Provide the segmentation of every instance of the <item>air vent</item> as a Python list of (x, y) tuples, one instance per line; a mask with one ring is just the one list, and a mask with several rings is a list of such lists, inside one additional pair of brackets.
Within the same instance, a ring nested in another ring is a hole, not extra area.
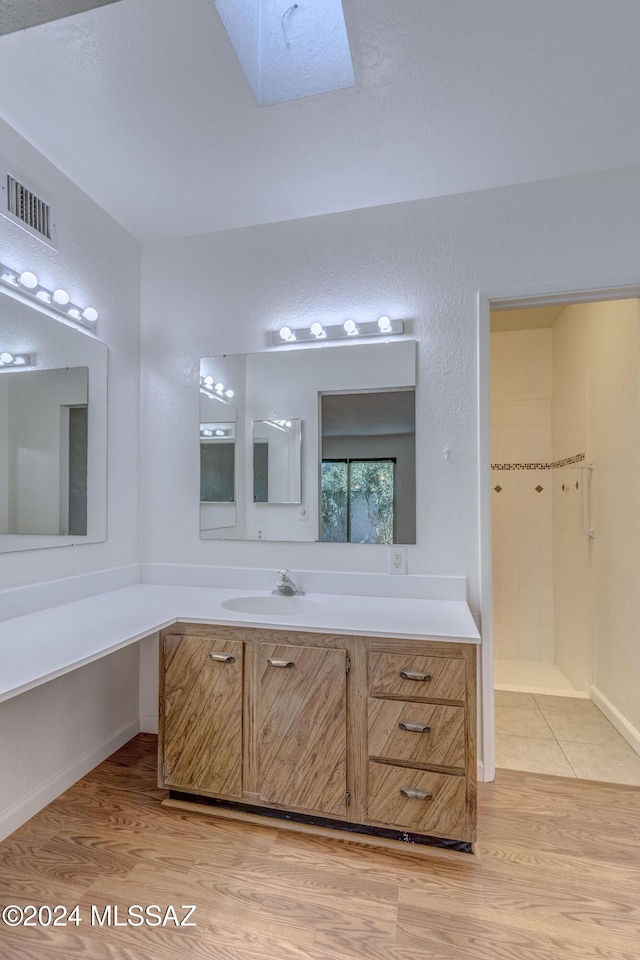
[(50, 208), (48, 204), (9, 174), (7, 174), (7, 206), (8, 212), (35, 231), (39, 233), (47, 239), (51, 240), (50, 213)]
[(4, 199), (0, 212), (35, 236), (52, 246), (54, 235), (53, 208), (31, 188), (23, 183), (7, 171), (5, 181), (2, 185), (3, 189)]

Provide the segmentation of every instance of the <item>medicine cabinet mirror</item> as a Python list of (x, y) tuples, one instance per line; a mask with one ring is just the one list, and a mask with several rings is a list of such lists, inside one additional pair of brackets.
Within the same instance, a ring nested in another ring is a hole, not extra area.
[[(107, 348), (103, 343), (2, 292), (0, 299), (0, 352), (6, 359), (0, 366), (0, 553), (106, 540)], [(27, 357), (27, 363), (13, 366), (8, 357)]]
[[(415, 543), (415, 396), (416, 370), (415, 341), (401, 341), (328, 345), (277, 350), (253, 354), (205, 357), (200, 363), (200, 535), (202, 539), (387, 543)], [(215, 434), (232, 424), (233, 438)]]

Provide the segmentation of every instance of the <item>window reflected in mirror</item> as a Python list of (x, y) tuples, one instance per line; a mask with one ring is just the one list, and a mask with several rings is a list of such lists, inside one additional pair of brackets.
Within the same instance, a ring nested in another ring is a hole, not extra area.
[(395, 535), (395, 459), (363, 461), (348, 460), (338, 461), (322, 460), (321, 496), (322, 512), (322, 541), (333, 542), (392, 544), (396, 542)]
[(326, 542), (391, 544), (396, 543), (415, 543), (415, 389), (370, 391), (362, 393), (334, 393), (321, 395), (322, 450), (321, 473), (321, 539)]

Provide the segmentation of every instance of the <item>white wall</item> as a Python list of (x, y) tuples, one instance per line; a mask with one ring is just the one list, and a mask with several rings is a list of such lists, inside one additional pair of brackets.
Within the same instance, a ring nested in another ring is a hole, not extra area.
[[(554, 662), (554, 639), (552, 509), (553, 471), (549, 466), (552, 460), (552, 330), (548, 328), (491, 333), (491, 411), (492, 511), (495, 656), (501, 659)], [(540, 464), (540, 469), (533, 469), (532, 464)]]
[[(139, 557), (138, 510), (139, 370), (139, 244), (134, 240), (4, 122), (0, 121), (0, 153), (10, 164), (12, 170), (54, 203), (58, 245), (55, 252), (8, 220), (0, 217), (0, 261), (17, 270), (32, 269), (47, 288), (66, 287), (74, 303), (94, 305), (99, 312), (98, 333), (109, 349), (108, 424), (108, 540), (102, 543), (0, 554), (0, 617), (4, 618), (32, 609), (59, 603), (135, 579)], [(0, 705), (0, 757), (5, 775), (0, 782), (0, 831), (14, 827), (138, 730), (138, 651), (132, 650), (110, 657)]]
[[(467, 575), (472, 608), (479, 606), (478, 403), (478, 289), (495, 292), (591, 287), (618, 277), (640, 277), (637, 226), (640, 210), (640, 167), (622, 170), (269, 225), (148, 245), (142, 251), (143, 413), (143, 557), (150, 563), (246, 565), (386, 572), (387, 551), (370, 545), (247, 543), (200, 541), (198, 533), (198, 452), (193, 430), (198, 421), (198, 357), (207, 355), (258, 351), (268, 347), (271, 331), (284, 322), (295, 326), (315, 319), (374, 318), (382, 314), (409, 318), (411, 331), (419, 342), (417, 402), (417, 545), (407, 548), (410, 572)], [(442, 453), (449, 444), (450, 460)]]

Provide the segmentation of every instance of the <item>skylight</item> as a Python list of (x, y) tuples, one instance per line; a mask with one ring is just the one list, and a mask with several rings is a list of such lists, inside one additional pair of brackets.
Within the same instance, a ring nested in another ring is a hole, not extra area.
[(215, 0), (216, 7), (259, 105), (263, 106), (349, 87), (356, 84), (341, 0)]

